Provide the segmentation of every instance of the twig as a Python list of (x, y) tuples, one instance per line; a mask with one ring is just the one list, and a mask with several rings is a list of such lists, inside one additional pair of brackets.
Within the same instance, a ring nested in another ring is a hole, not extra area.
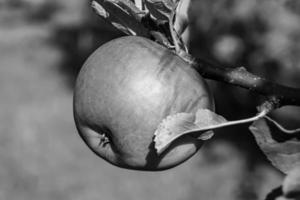
[(300, 106), (300, 88), (294, 88), (282, 85), (279, 84), (253, 74), (247, 71), (244, 67), (234, 68), (229, 68), (217, 66), (200, 59), (191, 59), (192, 66), (205, 78), (211, 79), (223, 82), (244, 88), (256, 93), (263, 95), (267, 97), (272, 97), (278, 99), (278, 107), (289, 105), (293, 105)]

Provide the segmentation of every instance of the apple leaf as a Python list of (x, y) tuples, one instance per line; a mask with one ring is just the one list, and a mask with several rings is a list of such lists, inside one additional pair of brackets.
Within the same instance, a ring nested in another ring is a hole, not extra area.
[(147, 8), (150, 12), (152, 16), (158, 20), (165, 21), (171, 21), (172, 25), (174, 22), (174, 27), (179, 36), (182, 34), (186, 27), (188, 23), (188, 9), (190, 4), (190, 0), (144, 0), (145, 4)]
[(155, 136), (154, 140), (156, 149), (158, 154), (162, 153), (173, 141), (184, 135), (188, 134), (192, 134), (199, 139), (204, 140), (210, 139), (213, 135), (213, 132), (209, 130), (216, 128), (221, 124), (227, 123), (227, 120), (221, 116), (207, 109), (199, 109), (195, 114), (189, 113), (178, 113), (174, 115), (171, 115), (164, 119), (157, 129), (154, 134)]
[(295, 132), (292, 134), (290, 134), (272, 121), (268, 120), (264, 118), (261, 118), (253, 123), (249, 128), (253, 134), (255, 138), (257, 143), (261, 149), (274, 166), (283, 172), (286, 173), (296, 166), (300, 164), (300, 140), (299, 133)]
[(134, 3), (129, 0), (95, 0), (94, 2), (93, 0), (91, 6), (94, 8), (98, 15), (107, 20), (115, 27), (121, 31), (128, 35), (134, 35), (138, 36), (149, 37), (149, 33), (148, 29), (143, 26), (139, 21), (137, 18), (139, 17), (138, 14), (144, 14), (143, 11), (138, 9), (134, 4)]
[(188, 17), (187, 10), (188, 12), (188, 7), (190, 4), (190, 0), (145, 0), (144, 2), (146, 7), (149, 11), (152, 17), (153, 17), (157, 20), (155, 21), (163, 22), (167, 22), (169, 26), (168, 28), (169, 30), (169, 35), (172, 39), (172, 42), (177, 52), (188, 52), (188, 50), (186, 46), (182, 40), (181, 35), (184, 31), (186, 28), (188, 24)]
[(179, 36), (181, 36), (183, 32), (184, 32), (187, 27), (189, 23), (189, 19), (188, 16), (189, 16), (188, 12), (191, 4), (191, 0), (181, 0), (178, 4), (176, 11), (175, 21), (174, 24), (174, 28)]
[(169, 21), (172, 16), (176, 11), (177, 6), (180, 0), (145, 0), (145, 4), (147, 8), (150, 12), (152, 16), (159, 20), (164, 20)]
[[(184, 135), (188, 134), (194, 137), (202, 140), (206, 140), (211, 138), (213, 134), (212, 130), (219, 128), (252, 122), (256, 121), (266, 116), (269, 110), (268, 108), (263, 107), (255, 116), (248, 118), (231, 121), (228, 121), (223, 117), (207, 109), (198, 109), (195, 114), (191, 113), (178, 113), (174, 115), (167, 116), (159, 125), (157, 129), (154, 134), (154, 140), (156, 149), (158, 154), (162, 152), (175, 140)], [(281, 130), (284, 130), (289, 133), (293, 133), (298, 130), (289, 131), (284, 129), (280, 127)]]

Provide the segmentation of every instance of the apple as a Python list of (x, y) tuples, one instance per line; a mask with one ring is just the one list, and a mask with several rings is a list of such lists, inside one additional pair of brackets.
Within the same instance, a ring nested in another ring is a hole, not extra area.
[(74, 117), (77, 129), (80, 135), (89, 148), (99, 156), (112, 164), (123, 168), (139, 170), (148, 170), (152, 171), (168, 169), (180, 164), (195, 154), (204, 142), (192, 136), (184, 136), (172, 143), (170, 147), (159, 156), (156, 152), (153, 141), (154, 133), (163, 119), (170, 115), (182, 112), (193, 113), (202, 108), (214, 109), (212, 96), (205, 81), (190, 65), (170, 50), (148, 39), (135, 36), (126, 36), (111, 41), (98, 48), (87, 60), (83, 66), (76, 80), (73, 103), (74, 109)]

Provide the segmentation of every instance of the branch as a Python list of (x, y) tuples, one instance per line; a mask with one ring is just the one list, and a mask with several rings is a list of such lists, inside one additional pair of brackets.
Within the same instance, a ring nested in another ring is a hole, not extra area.
[(205, 78), (211, 79), (223, 82), (244, 88), (256, 93), (269, 97), (276, 98), (279, 102), (278, 107), (289, 105), (293, 105), (300, 106), (300, 88), (294, 88), (282, 85), (279, 84), (253, 74), (247, 71), (244, 67), (234, 68), (228, 68), (217, 66), (200, 59), (192, 59), (192, 66)]

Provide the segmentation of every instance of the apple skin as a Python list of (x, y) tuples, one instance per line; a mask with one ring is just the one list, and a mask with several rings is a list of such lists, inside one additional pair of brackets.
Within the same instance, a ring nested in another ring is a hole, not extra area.
[(168, 169), (180, 164), (195, 154), (204, 142), (191, 136), (185, 136), (177, 140), (164, 152), (160, 156), (155, 152), (153, 139), (155, 131), (164, 118), (170, 115), (182, 112), (194, 113), (201, 108), (214, 109), (213, 99), (203, 78), (188, 64), (175, 54), (166, 48), (150, 40), (135, 36), (128, 36), (113, 40), (101, 46), (89, 57), (83, 66), (76, 80), (73, 103), (75, 124), (80, 135), (90, 149), (102, 158), (114, 165), (129, 169), (154, 171)]

